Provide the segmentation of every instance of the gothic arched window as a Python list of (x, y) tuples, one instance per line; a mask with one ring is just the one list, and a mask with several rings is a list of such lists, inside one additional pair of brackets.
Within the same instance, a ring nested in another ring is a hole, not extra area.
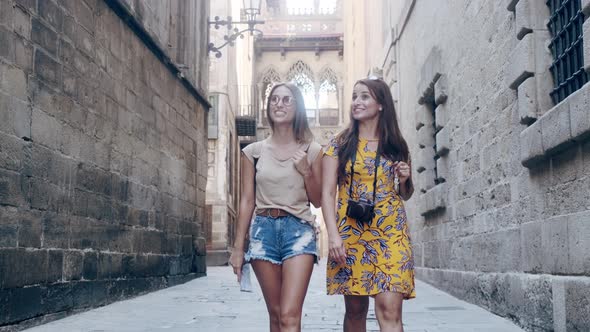
[(268, 98), (271, 90), (276, 83), (282, 82), (279, 73), (275, 69), (271, 67), (265, 71), (260, 80), (261, 84), (260, 98), (262, 99), (261, 107), (259, 107), (260, 112), (259, 115), (259, 123), (265, 126), (268, 125), (268, 120), (266, 116), (266, 110)]
[(261, 96), (263, 99), (263, 108), (265, 108), (269, 95), (270, 92), (273, 86), (277, 83), (281, 82), (280, 76), (277, 71), (273, 68), (269, 68), (264, 74), (261, 78), (263, 95)]
[(326, 68), (321, 71), (318, 101), (319, 113), (319, 121), (320, 125), (329, 125), (331, 126), (338, 125), (339, 121), (339, 97), (337, 87), (337, 82), (338, 82), (336, 73), (330, 68)]
[(337, 81), (337, 77), (334, 71), (329, 68), (327, 68), (321, 72), (320, 77), (319, 97), (318, 104), (320, 109), (337, 109), (338, 107)]
[(297, 61), (290, 69), (287, 75), (287, 79), (297, 86), (301, 91), (303, 95), (307, 113), (308, 118), (315, 118), (315, 113), (316, 103), (314, 82), (313, 73), (309, 66), (302, 61)]

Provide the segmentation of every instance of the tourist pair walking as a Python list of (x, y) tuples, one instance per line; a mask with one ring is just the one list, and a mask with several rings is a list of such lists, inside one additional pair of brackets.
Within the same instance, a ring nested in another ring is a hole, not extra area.
[(291, 83), (276, 84), (269, 93), (266, 113), (272, 132), (268, 138), (244, 147), (241, 160), (241, 194), (235, 244), (229, 261), (240, 282), (244, 264), (250, 262), (260, 284), (269, 314), (270, 331), (300, 331), (302, 309), (314, 264), (318, 259), (316, 239), (320, 230), (309, 206), (321, 207), (329, 237), (329, 253), (327, 265), (327, 295), (345, 295), (344, 331), (365, 331), (370, 296), (375, 299), (375, 312), (381, 331), (402, 331), (402, 301), (414, 297), (414, 267), (412, 250), (403, 201), (409, 199), (413, 192), (409, 149), (400, 131), (390, 90), (386, 83), (379, 79), (364, 79), (356, 82), (353, 91), (349, 127), (334, 137), (324, 149), (314, 140), (308, 124), (304, 99), (299, 89)]

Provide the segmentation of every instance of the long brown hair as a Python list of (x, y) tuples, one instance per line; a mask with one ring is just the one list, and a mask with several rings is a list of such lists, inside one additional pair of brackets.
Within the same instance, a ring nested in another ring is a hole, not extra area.
[[(368, 88), (372, 97), (382, 106), (382, 111), (379, 112), (378, 126), (379, 144), (379, 149), (383, 157), (393, 161), (400, 161), (409, 162), (409, 149), (407, 143), (403, 137), (399, 128), (396, 112), (392, 96), (389, 88), (383, 80), (377, 79), (362, 79), (355, 82), (355, 85), (362, 84)], [(337, 141), (339, 146), (338, 157), (338, 178), (340, 184), (344, 183), (346, 176), (346, 164), (357, 151), (359, 139), (359, 121), (352, 118), (352, 104), (351, 106), (350, 125), (337, 136)]]
[(271, 108), (270, 100), (273, 93), (277, 88), (283, 86), (289, 89), (294, 96), (296, 109), (295, 116), (293, 123), (293, 131), (295, 136), (295, 140), (299, 143), (309, 143), (313, 138), (313, 133), (312, 133), (308, 123), (304, 98), (299, 88), (295, 85), (291, 83), (286, 82), (284, 83), (279, 83), (273, 86), (268, 96), (266, 111), (266, 116), (272, 130), (274, 130), (274, 123), (271, 118), (270, 113), (270, 106)]

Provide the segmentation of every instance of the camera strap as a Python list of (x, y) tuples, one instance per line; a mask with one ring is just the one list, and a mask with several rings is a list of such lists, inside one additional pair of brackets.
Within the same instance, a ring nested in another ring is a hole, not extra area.
[[(376, 195), (377, 187), (376, 189), (377, 181), (377, 174), (378, 168), (380, 164), (381, 148), (381, 144), (379, 144), (376, 152), (375, 165), (375, 169), (373, 185), (373, 199), (372, 203), (374, 204), (376, 201)], [(359, 152), (357, 151), (356, 150), (351, 159), (351, 180), (349, 187), (349, 198), (353, 197), (352, 196), (352, 186), (354, 174), (354, 166), (356, 159), (356, 154)]]

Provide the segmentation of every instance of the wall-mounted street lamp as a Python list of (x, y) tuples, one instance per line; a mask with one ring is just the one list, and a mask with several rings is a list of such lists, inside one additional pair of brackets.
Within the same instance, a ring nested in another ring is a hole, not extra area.
[[(220, 20), (219, 16), (215, 16), (215, 21), (208, 21), (209, 26), (214, 25), (215, 29), (219, 29), (222, 26), (227, 26), (228, 31), (224, 38), (225, 42), (219, 46), (215, 46), (214, 43), (209, 43), (208, 48), (208, 52), (214, 52), (216, 57), (219, 58), (222, 56), (220, 50), (227, 45), (234, 46), (234, 41), (238, 38), (244, 38), (243, 34), (249, 31), (251, 36), (255, 32), (262, 34), (260, 30), (255, 28), (255, 24), (264, 24), (265, 22), (261, 20), (256, 20), (256, 16), (260, 14), (261, 0), (243, 0), (243, 10), (245, 15), (246, 21), (241, 21), (233, 22), (231, 16), (227, 16), (227, 20)], [(242, 30), (241, 30), (236, 27), (232, 27), (235, 25), (247, 25), (248, 27)]]

